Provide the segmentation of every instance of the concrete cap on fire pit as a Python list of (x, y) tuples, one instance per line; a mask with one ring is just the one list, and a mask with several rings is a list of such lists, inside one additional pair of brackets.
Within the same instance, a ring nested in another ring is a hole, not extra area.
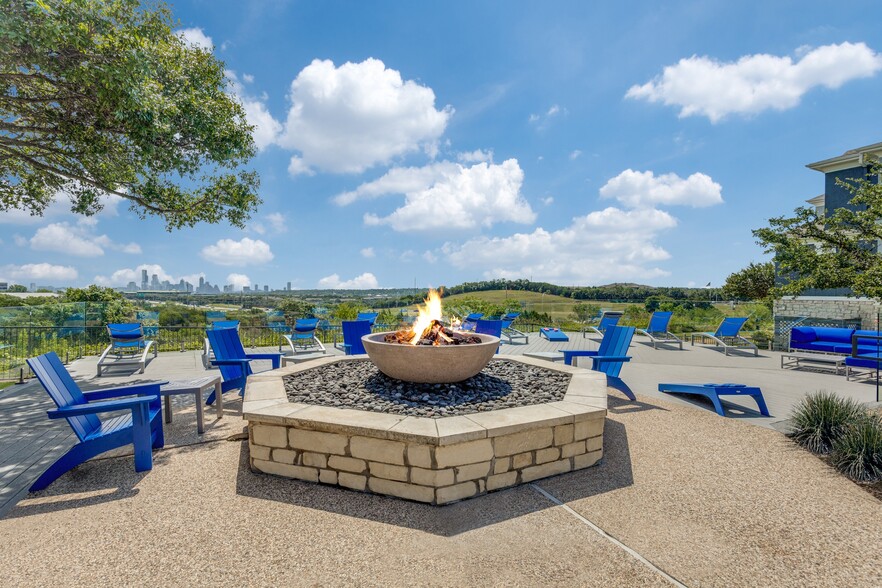
[(385, 343), (384, 338), (388, 333), (375, 333), (361, 338), (369, 357), (379, 370), (389, 377), (409, 382), (424, 383), (453, 383), (465, 380), (479, 373), (494, 355), (499, 345), (499, 338), (484, 334), (474, 335), (481, 339), (481, 343), (458, 345), (415, 345), (392, 343)]

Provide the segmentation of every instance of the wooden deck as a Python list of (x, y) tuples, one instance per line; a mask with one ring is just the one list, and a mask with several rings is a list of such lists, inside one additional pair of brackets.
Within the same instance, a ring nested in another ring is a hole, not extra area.
[[(759, 357), (743, 354), (724, 355), (708, 346), (687, 344), (681, 352), (674, 347), (660, 347), (654, 350), (644, 337), (636, 336), (629, 352), (634, 359), (623, 367), (621, 377), (638, 396), (664, 397), (671, 401), (695, 407), (699, 410), (714, 411), (709, 401), (699, 397), (671, 397), (656, 391), (659, 382), (733, 382), (761, 387), (772, 417), (761, 417), (749, 399), (726, 400), (727, 418), (739, 418), (759, 426), (772, 427), (788, 418), (793, 407), (809, 392), (828, 390), (861, 402), (873, 402), (876, 398), (875, 381), (846, 382), (845, 377), (822, 370), (802, 369), (780, 369), (781, 353), (761, 351)], [(0, 518), (26, 493), (27, 489), (42, 471), (73, 444), (75, 437), (65, 421), (50, 421), (45, 413), (54, 406), (37, 381), (0, 390)], [(145, 374), (138, 374), (136, 369), (115, 369), (100, 378), (95, 376), (97, 357), (82, 358), (68, 366), (71, 373), (84, 389), (145, 381), (193, 378), (209, 374), (202, 366), (199, 352), (161, 353), (149, 362)], [(500, 355), (517, 355), (529, 352), (553, 352), (563, 349), (598, 349), (599, 337), (585, 337), (580, 333), (569, 333), (569, 342), (551, 342), (531, 332), (529, 344), (503, 344)], [(167, 439), (170, 444), (199, 443), (219, 438), (209, 430), (204, 436), (197, 436), (188, 422), (181, 422), (176, 415), (174, 427)], [(191, 396), (174, 397), (175, 410), (185, 410), (194, 402)], [(228, 414), (240, 408), (234, 392), (225, 403), (229, 403)], [(269, 362), (256, 362), (258, 370), (269, 369)], [(328, 345), (328, 354), (340, 353)], [(205, 414), (208, 420), (213, 419), (213, 410)], [(174, 435), (186, 435), (185, 439), (175, 439)]]

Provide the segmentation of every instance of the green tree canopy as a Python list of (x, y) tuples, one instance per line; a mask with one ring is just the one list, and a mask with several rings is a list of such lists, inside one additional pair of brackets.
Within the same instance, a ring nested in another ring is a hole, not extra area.
[(573, 306), (571, 317), (579, 323), (584, 324), (596, 317), (601, 311), (600, 305), (582, 303), (578, 303)]
[[(882, 299), (882, 256), (879, 252), (879, 244), (882, 237), (882, 185), (862, 177), (837, 182), (852, 194), (849, 207), (838, 208), (832, 214), (825, 216), (819, 215), (814, 208), (798, 207), (792, 217), (771, 218), (768, 227), (752, 231), (758, 243), (764, 246), (766, 251), (774, 254), (780, 272), (789, 277), (788, 281), (778, 289), (783, 294), (798, 294), (807, 289), (850, 288), (855, 295)], [(882, 166), (872, 165), (867, 176), (882, 173)]]
[(40, 215), (56, 197), (69, 196), (72, 211), (90, 216), (102, 209), (101, 197), (107, 193), (126, 199), (140, 216), (155, 215), (164, 219), (169, 230), (202, 222), (216, 223), (224, 220), (241, 228), (259, 203), (257, 173), (236, 169), (254, 155), (255, 148), (242, 106), (228, 93), (223, 64), (208, 50), (189, 45), (174, 31), (170, 11), (162, 2), (141, 7), (139, 0), (0, 0), (0, 189), (0, 211), (16, 208)]
[(728, 276), (722, 289), (723, 296), (728, 299), (764, 300), (770, 296), (775, 285), (775, 270), (773, 262), (751, 263), (743, 269)]

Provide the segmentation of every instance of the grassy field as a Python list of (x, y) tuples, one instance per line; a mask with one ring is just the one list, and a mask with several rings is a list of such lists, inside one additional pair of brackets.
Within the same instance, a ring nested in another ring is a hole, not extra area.
[(526, 310), (549, 314), (554, 321), (570, 320), (574, 304), (581, 302), (597, 305), (606, 310), (624, 310), (630, 303), (613, 303), (593, 301), (582, 301), (560, 296), (527, 291), (511, 290), (493, 290), (448, 296), (442, 300), (446, 303), (451, 303), (464, 298), (477, 298), (495, 304), (501, 303), (507, 299), (514, 299), (519, 301)]

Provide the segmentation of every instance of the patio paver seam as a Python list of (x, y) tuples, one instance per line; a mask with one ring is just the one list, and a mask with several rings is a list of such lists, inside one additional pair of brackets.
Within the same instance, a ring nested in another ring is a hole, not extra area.
[(560, 507), (608, 541), (615, 545), (630, 555), (652, 571), (660, 576), (678, 588), (688, 588), (688, 586), (672, 576), (647, 559), (635, 550), (605, 531), (600, 527), (579, 513), (535, 483), (529, 483), (530, 486), (550, 501)]

